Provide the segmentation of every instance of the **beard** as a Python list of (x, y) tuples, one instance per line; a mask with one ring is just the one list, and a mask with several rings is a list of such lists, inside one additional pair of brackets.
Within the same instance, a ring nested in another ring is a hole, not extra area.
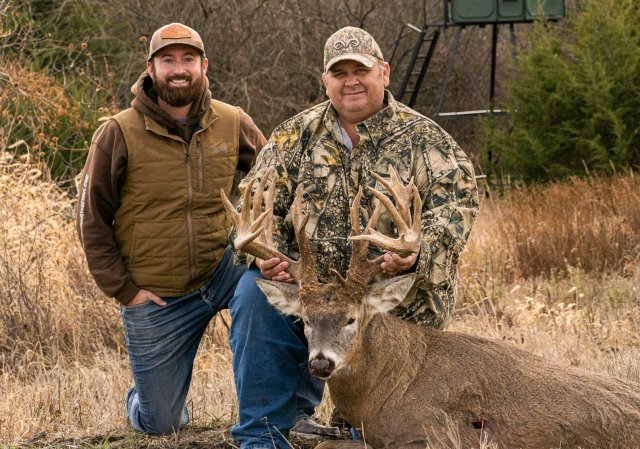
[[(177, 76), (169, 77), (164, 80), (154, 79), (154, 88), (159, 98), (174, 107), (180, 107), (185, 106), (199, 99), (205, 86), (204, 74), (195, 79), (188, 75), (182, 76)], [(180, 80), (182, 79), (188, 81), (188, 85), (184, 87), (173, 87), (168, 84), (173, 80)]]

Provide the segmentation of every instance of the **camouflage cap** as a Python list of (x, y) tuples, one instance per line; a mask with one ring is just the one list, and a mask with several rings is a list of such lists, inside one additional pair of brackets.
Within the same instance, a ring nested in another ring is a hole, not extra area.
[(326, 73), (335, 63), (344, 60), (354, 60), (360, 62), (368, 67), (373, 67), (375, 60), (384, 61), (382, 53), (378, 45), (370, 34), (366, 31), (362, 29), (348, 26), (339, 30), (327, 39), (324, 49), (324, 68)]
[(204, 44), (199, 34), (191, 28), (179, 23), (171, 23), (160, 28), (154, 32), (150, 42), (148, 61), (161, 49), (174, 44), (181, 44), (190, 46), (196, 49), (205, 57)]

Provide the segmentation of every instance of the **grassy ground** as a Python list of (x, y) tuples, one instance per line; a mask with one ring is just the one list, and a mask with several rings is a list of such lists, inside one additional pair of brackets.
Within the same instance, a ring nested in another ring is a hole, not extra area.
[[(0, 394), (0, 447), (103, 448), (220, 448), (235, 447), (228, 431), (237, 414), (227, 340), (228, 316), (222, 313), (210, 327), (197, 358), (189, 404), (194, 427), (177, 435), (152, 438), (130, 432), (123, 417), (123, 397), (131, 382), (118, 311), (114, 301), (104, 297), (91, 282), (73, 226), (74, 200), (49, 181), (46, 172), (4, 153), (0, 157)], [(592, 178), (528, 190), (510, 190), (505, 194), (484, 197), (481, 214), (460, 263), (460, 297), (450, 329), (506, 341), (554, 361), (640, 382), (640, 257), (640, 181), (635, 175), (621, 175), (611, 179)], [(322, 421), (327, 419), (332, 408), (327, 397), (317, 413)], [(313, 444), (293, 440), (292, 445), (304, 448)]]

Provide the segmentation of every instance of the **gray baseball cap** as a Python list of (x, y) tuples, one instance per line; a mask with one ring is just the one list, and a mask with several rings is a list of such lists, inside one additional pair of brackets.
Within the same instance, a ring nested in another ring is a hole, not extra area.
[(190, 46), (199, 51), (203, 57), (206, 57), (203, 42), (199, 34), (191, 28), (180, 23), (171, 23), (160, 28), (154, 32), (150, 42), (148, 60), (149, 62), (159, 50), (173, 44), (181, 44)]
[(384, 61), (382, 53), (378, 45), (371, 35), (366, 31), (359, 28), (348, 26), (339, 30), (327, 39), (324, 49), (324, 68), (326, 73), (335, 63), (344, 60), (354, 60), (363, 64), (368, 67), (373, 67), (375, 60)]

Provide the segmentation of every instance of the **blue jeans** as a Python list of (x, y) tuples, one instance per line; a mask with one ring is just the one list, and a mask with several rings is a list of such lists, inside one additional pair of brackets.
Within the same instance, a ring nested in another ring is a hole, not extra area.
[(297, 416), (311, 413), (322, 397), (323, 384), (308, 375), (306, 341), (302, 333), (302, 324), (291, 317), (284, 317), (270, 305), (254, 282), (260, 271), (234, 265), (231, 250), (227, 249), (222, 260), (209, 281), (197, 291), (180, 298), (165, 298), (167, 306), (159, 306), (151, 302), (129, 308), (122, 306), (121, 310), (134, 384), (126, 396), (126, 410), (129, 421), (135, 430), (156, 434), (170, 433), (187, 424), (189, 418), (185, 404), (191, 380), (193, 364), (197, 349), (208, 324), (218, 311), (229, 307), (232, 317), (230, 337), (239, 406), (239, 422), (232, 430), (242, 449), (258, 446), (276, 446), (282, 449), (289, 447), (285, 439)]

